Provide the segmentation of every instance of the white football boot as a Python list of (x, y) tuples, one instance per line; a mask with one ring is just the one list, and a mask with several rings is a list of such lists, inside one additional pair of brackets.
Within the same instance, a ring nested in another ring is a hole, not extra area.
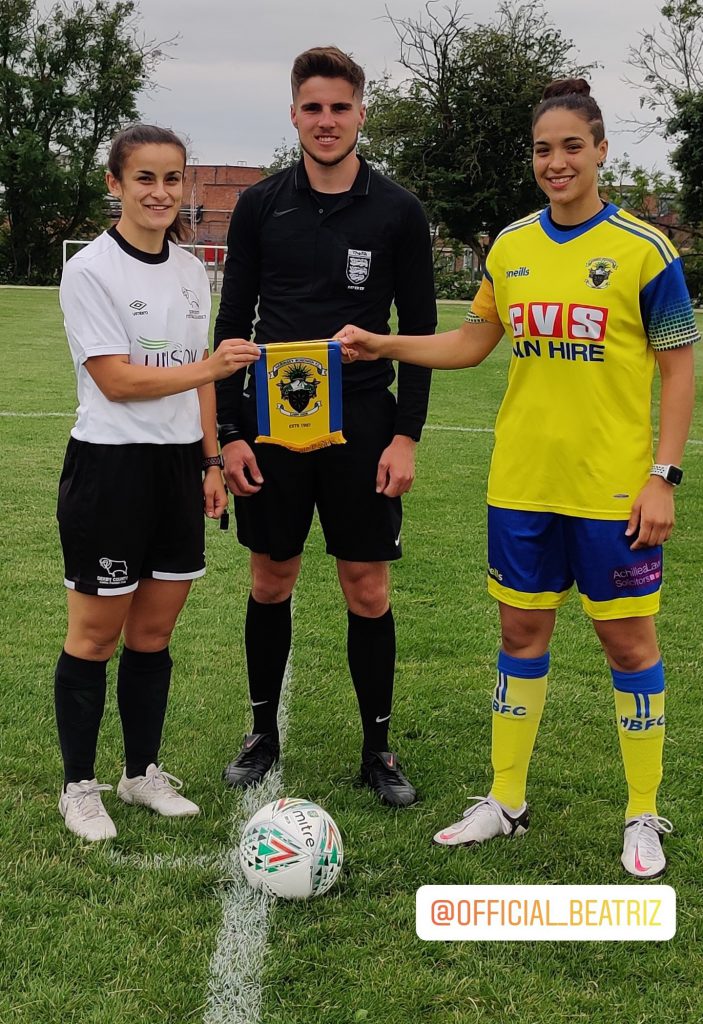
[(128, 778), (124, 772), (117, 788), (117, 796), (127, 804), (145, 806), (165, 817), (193, 816), (199, 814), (199, 806), (182, 796), (178, 791), (184, 785), (181, 781), (163, 770), (161, 765), (152, 764), (147, 767), (145, 775)]
[(514, 814), (510, 813), (490, 795), (486, 797), (471, 797), (476, 803), (465, 811), (461, 820), (436, 833), (433, 839), (433, 844), (451, 847), (476, 845), (501, 836), (510, 837), (524, 835), (529, 826), (529, 814), (527, 804)]
[(673, 832), (673, 826), (669, 819), (647, 813), (627, 820), (625, 825), (623, 851), (621, 857), (622, 865), (629, 874), (637, 878), (647, 879), (660, 877), (666, 869), (666, 860), (662, 846), (663, 834)]
[(82, 838), (91, 842), (115, 838), (117, 833), (114, 823), (102, 804), (101, 792), (112, 790), (113, 786), (106, 784), (98, 784), (95, 779), (69, 783), (61, 794), (58, 807), (68, 829)]

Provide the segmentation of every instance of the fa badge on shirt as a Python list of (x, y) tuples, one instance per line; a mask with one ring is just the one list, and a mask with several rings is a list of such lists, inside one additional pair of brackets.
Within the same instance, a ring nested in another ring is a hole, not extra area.
[(369, 276), (371, 266), (372, 252), (367, 250), (348, 249), (346, 273), (348, 279), (354, 287), (359, 290), (363, 290), (362, 286), (367, 280)]
[(257, 443), (274, 443), (299, 452), (311, 451), (331, 445), (346, 443), (342, 433), (341, 350), (339, 342), (331, 341), (300, 342), (260, 345), (262, 356), (255, 368), (258, 428)]

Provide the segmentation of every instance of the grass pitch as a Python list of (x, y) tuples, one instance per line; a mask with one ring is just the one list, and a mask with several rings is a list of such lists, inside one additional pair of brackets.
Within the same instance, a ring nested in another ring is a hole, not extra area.
[[(424, 798), (417, 807), (398, 813), (381, 808), (367, 791), (354, 788), (360, 745), (358, 717), (344, 654), (345, 612), (334, 571), (316, 528), (310, 538), (296, 600), (289, 730), (283, 765), (285, 792), (322, 802), (343, 830), (346, 858), (341, 883), (325, 898), (305, 904), (273, 905), (262, 979), (262, 1021), (292, 1024), (420, 1024), (554, 1024), (561, 1021), (613, 1024), (701, 1022), (701, 795), (700, 776), (701, 574), (703, 562), (703, 415), (698, 404), (678, 506), (678, 527), (667, 547), (667, 583), (659, 626), (669, 682), (665, 778), (659, 806), (677, 827), (667, 844), (670, 866), (666, 881), (678, 890), (678, 934), (670, 943), (424, 943), (414, 932), (414, 890), (429, 883), (618, 883), (624, 790), (609, 677), (599, 646), (575, 596), (561, 613), (554, 642), (550, 692), (529, 783), (534, 825), (525, 839), (470, 851), (431, 848), (431, 833), (458, 817), (469, 796), (489, 786), (490, 699), (498, 638), (496, 610), (484, 592), (485, 492), (493, 420), (504, 385), (508, 345), (475, 370), (435, 374), (429, 425), (471, 430), (429, 429), (418, 451), (418, 481), (405, 503), (404, 559), (392, 569), (399, 654), (392, 742)], [(241, 628), (248, 589), (247, 558), (233, 535), (208, 524), (208, 575), (195, 585), (173, 640), (174, 680), (163, 751), (165, 767), (187, 781), (187, 794), (202, 806), (198, 820), (169, 822), (105, 796), (119, 833), (112, 846), (84, 847), (65, 831), (56, 811), (61, 766), (53, 721), (52, 673), (65, 628), (61, 560), (54, 514), (58, 475), (75, 401), (74, 381), (55, 291), (2, 289), (0, 411), (2, 481), (0, 648), (0, 1019), (3, 1024), (186, 1024), (206, 1017), (210, 961), (219, 930), (229, 823), (241, 797), (222, 790), (219, 773), (249, 725)], [(98, 757), (99, 780), (116, 784), (122, 767), (113, 667)], [(464, 309), (450, 304), (440, 306), (440, 328), (459, 325)]]

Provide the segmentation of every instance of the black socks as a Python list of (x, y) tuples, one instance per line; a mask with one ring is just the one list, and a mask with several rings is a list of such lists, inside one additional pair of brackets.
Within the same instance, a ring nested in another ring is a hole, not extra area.
[(250, 700), (253, 709), (253, 733), (268, 733), (278, 737), (277, 715), (284, 673), (290, 650), (292, 630), (291, 619), (291, 598), (275, 604), (265, 604), (257, 602), (250, 593), (248, 602), (245, 629), (245, 643), (248, 671)]
[(60, 744), (64, 765), (64, 784), (94, 779), (95, 775), (94, 766), (98, 734), (105, 703), (107, 661), (90, 661), (75, 657), (62, 651), (56, 667), (54, 692), (56, 718)]
[(361, 617), (348, 610), (348, 634), (347, 647), (349, 666), (359, 705), (364, 735), (364, 751), (386, 751), (388, 747), (388, 732), (391, 714), (396, 653), (395, 626), (390, 606), (384, 615), (377, 618)]
[(117, 696), (124, 740), (126, 772), (128, 778), (144, 775), (149, 764), (157, 763), (169, 691), (172, 664), (168, 647), (156, 652), (137, 652), (125, 646), (122, 651), (118, 667)]

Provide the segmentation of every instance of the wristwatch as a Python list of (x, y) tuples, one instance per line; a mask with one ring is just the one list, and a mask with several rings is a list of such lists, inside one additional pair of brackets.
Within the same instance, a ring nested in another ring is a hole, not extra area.
[(217, 467), (221, 469), (224, 467), (223, 456), (220, 454), (203, 458), (202, 463), (202, 470), (204, 471), (211, 467)]
[(677, 486), (682, 482), (683, 476), (683, 470), (679, 467), (672, 464), (653, 464), (649, 474), (661, 477), (673, 486)]

